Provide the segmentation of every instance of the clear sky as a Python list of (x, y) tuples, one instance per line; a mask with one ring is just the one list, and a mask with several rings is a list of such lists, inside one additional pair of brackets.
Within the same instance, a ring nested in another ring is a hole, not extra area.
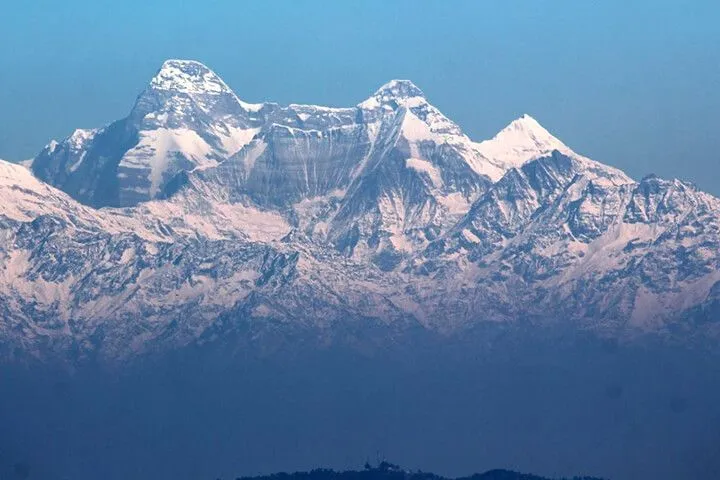
[(529, 113), (576, 151), (621, 168), (638, 179), (648, 173), (690, 180), (716, 194), (720, 194), (720, 1), (613, 0), (439, 1), (403, 0), (324, 1), (194, 1), (8, 0), (0, 10), (0, 158), (16, 160), (32, 157), (48, 140), (68, 135), (76, 127), (97, 127), (126, 115), (136, 96), (165, 58), (192, 58), (204, 62), (222, 76), (243, 100), (346, 105), (357, 104), (390, 78), (409, 78), (424, 90), (428, 99), (476, 140), (487, 138), (521, 113)]

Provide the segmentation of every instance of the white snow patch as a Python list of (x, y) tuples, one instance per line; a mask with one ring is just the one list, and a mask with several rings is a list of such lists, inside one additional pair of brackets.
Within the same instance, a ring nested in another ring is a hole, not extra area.
[(313, 111), (316, 113), (348, 113), (352, 111), (352, 108), (342, 107), (333, 107), (325, 106), (310, 104), (291, 104), (287, 107), (294, 110)]
[(134, 248), (129, 248), (125, 250), (124, 250), (120, 260), (121, 265), (122, 264), (127, 264), (131, 262), (135, 257), (136, 256)]
[(82, 163), (86, 155), (87, 151), (82, 151), (82, 152), (78, 158), (69, 168), (69, 172), (73, 172), (77, 170)]
[(401, 130), (403, 137), (410, 142), (431, 141), (436, 139), (436, 138), (429, 126), (409, 110), (406, 110), (402, 121)]
[(463, 195), (462, 192), (454, 192), (447, 195), (440, 195), (436, 197), (438, 202), (447, 209), (448, 213), (454, 216), (467, 214), (472, 204), (472, 202)]
[(467, 240), (472, 243), (480, 243), (481, 239), (475, 235), (472, 231), (468, 229), (464, 229), (463, 231), (462, 229), (462, 233), (466, 240)]
[(174, 129), (160, 128), (160, 129), (140, 132), (140, 141), (133, 149), (129, 150), (121, 160), (120, 166), (133, 169), (149, 169), (150, 195), (154, 197), (159, 192), (164, 179), (164, 174), (170, 166), (174, 154), (180, 154), (190, 161), (201, 167), (213, 166), (218, 162), (208, 156), (212, 153), (211, 147), (194, 131), (186, 128)]
[(263, 141), (257, 140), (259, 141), (253, 142), (244, 149), (241, 154), (244, 162), (245, 170), (248, 174), (252, 170), (257, 159), (263, 154), (267, 147), (267, 144)]
[(358, 105), (360, 108), (368, 110), (373, 110), (381, 106), (381, 104), (377, 97), (372, 96), (367, 99), (359, 104)]
[(261, 241), (268, 242), (278, 240), (289, 233), (291, 228), (281, 214), (237, 203), (209, 201), (205, 198), (198, 198), (191, 192), (187, 194), (177, 195), (168, 200), (160, 200), (145, 202), (132, 209), (125, 210), (130, 217), (143, 225), (157, 225), (159, 221), (172, 227), (176, 233), (188, 235), (197, 234), (210, 239), (225, 239), (239, 236), (247, 238), (252, 241)]
[(419, 158), (408, 158), (406, 161), (406, 167), (427, 175), (435, 188), (441, 188), (443, 185), (442, 177), (439, 169), (430, 162)]
[(231, 156), (241, 150), (244, 146), (248, 144), (260, 130), (260, 128), (245, 129), (237, 127), (226, 126), (228, 133), (226, 134), (219, 134), (219, 137), (222, 143), (223, 148), (228, 155)]

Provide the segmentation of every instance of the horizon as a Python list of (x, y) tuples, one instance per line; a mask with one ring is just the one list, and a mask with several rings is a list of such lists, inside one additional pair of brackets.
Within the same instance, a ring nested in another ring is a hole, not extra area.
[[(202, 62), (218, 74), (243, 101), (353, 106), (391, 79), (409, 79), (421, 88), (429, 100), (476, 142), (489, 138), (522, 113), (528, 113), (571, 148), (595, 160), (621, 169), (637, 180), (650, 174), (689, 181), (718, 196), (720, 188), (712, 179), (719, 175), (720, 138), (714, 133), (714, 119), (720, 100), (714, 81), (720, 76), (720, 51), (705, 47), (720, 41), (712, 20), (720, 8), (711, 2), (700, 2), (689, 8), (666, 2), (620, 7), (619, 1), (598, 5), (574, 5), (570, 2), (523, 6), (459, 2), (450, 10), (431, 3), (396, 2), (378, 9), (378, 4), (320, 6), (316, 1), (274, 8), (272, 3), (250, 5), (219, 1), (200, 9), (161, 2), (146, 7), (134, 0), (121, 5), (114, 18), (89, 24), (83, 20), (97, 17), (102, 7), (85, 0), (57, 4), (13, 5), (5, 18), (3, 34), (7, 40), (0, 45), (0, 67), (15, 74), (0, 77), (0, 158), (18, 162), (36, 156), (51, 139), (61, 140), (77, 128), (99, 128), (127, 115), (135, 98), (166, 58), (188, 58)], [(294, 33), (299, 15), (314, 36)], [(407, 28), (416, 25), (432, 25), (432, 30)], [(272, 24), (273, 38), (262, 34)], [(135, 38), (141, 29), (148, 38)]]

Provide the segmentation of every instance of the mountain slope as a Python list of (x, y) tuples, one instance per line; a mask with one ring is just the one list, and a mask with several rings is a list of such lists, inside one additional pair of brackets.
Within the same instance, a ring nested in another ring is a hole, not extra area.
[(174, 174), (200, 166), (214, 165), (220, 160), (236, 152), (251, 139), (262, 121), (262, 106), (243, 103), (216, 74), (198, 62), (182, 60), (168, 60), (162, 66), (145, 90), (139, 95), (128, 117), (100, 129), (90, 130), (78, 130), (60, 143), (51, 142), (35, 159), (31, 168), (38, 177), (62, 189), (84, 203), (94, 206), (126, 206), (157, 197), (164, 185)]
[(392, 80), (355, 108), (243, 103), (210, 69), (194, 61), (166, 61), (126, 118), (99, 130), (79, 130), (60, 143), (52, 143), (33, 161), (32, 170), (0, 161), (0, 232), (5, 240), (0, 247), (4, 267), (0, 282), (0, 348), (5, 357), (23, 356), (121, 359), (188, 346), (229, 340), (275, 346), (301, 337), (317, 344), (394, 345), (405, 334), (420, 332), (460, 337), (487, 325), (580, 330), (619, 339), (638, 339), (648, 335), (678, 341), (712, 342), (720, 332), (720, 201), (685, 182), (647, 177), (637, 183), (618, 170), (576, 154), (527, 115), (515, 120), (490, 141), (474, 142), (427, 100), (419, 88), (407, 80)]
[[(492, 302), (507, 295), (508, 283), (513, 287), (512, 302), (508, 304), (505, 319), (520, 314), (540, 315), (547, 309), (563, 317), (585, 322), (591, 327), (616, 334), (620, 330), (659, 331), (668, 328), (693, 329), (687, 325), (675, 325), (679, 311), (711, 297), (719, 286), (720, 201), (689, 184), (678, 181), (664, 181), (652, 176), (634, 184), (610, 185), (595, 178), (593, 172), (575, 173), (572, 160), (556, 152), (552, 157), (539, 159), (507, 173), (445, 237), (430, 247), (415, 266), (421, 271), (440, 267), (443, 272), (476, 269), (478, 274), (470, 280), (483, 302)], [(717, 325), (705, 325), (715, 331)], [(490, 307), (478, 304), (479, 310)]]

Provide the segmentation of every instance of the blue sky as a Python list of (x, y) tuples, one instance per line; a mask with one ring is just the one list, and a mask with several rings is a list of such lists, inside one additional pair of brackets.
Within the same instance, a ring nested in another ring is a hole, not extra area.
[(638, 179), (648, 173), (687, 179), (714, 193), (720, 194), (720, 37), (718, 1), (613, 1), (404, 1), (178, 1), (15, 1), (2, 7), (0, 18), (0, 158), (17, 159), (32, 157), (48, 140), (65, 136), (75, 128), (99, 126), (126, 115), (139, 92), (166, 57), (199, 59), (218, 72), (243, 100), (346, 105), (356, 104), (390, 78), (410, 78), (424, 90), (428, 98), (476, 140), (487, 138), (523, 112), (531, 114), (576, 151), (617, 166)]

